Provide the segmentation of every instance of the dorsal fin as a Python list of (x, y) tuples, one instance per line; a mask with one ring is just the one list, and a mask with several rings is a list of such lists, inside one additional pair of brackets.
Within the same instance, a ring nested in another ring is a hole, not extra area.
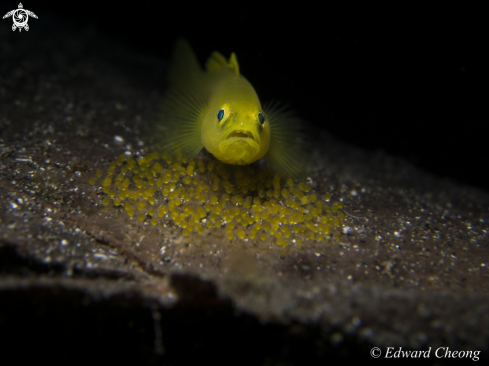
[(218, 69), (224, 66), (227, 66), (227, 62), (224, 56), (220, 53), (216, 51), (214, 51), (211, 55), (206, 62), (205, 66), (207, 71), (213, 71)]
[(240, 77), (239, 66), (237, 60), (236, 54), (233, 52), (230, 57), (228, 62), (226, 59), (220, 52), (214, 51), (211, 55), (206, 62), (206, 70), (210, 72), (211, 71), (217, 70), (223, 67), (228, 67), (235, 72), (236, 76)]
[(235, 71), (236, 76), (238, 77), (240, 76), (239, 67), (236, 55), (234, 52), (231, 55), (229, 60), (228, 67)]

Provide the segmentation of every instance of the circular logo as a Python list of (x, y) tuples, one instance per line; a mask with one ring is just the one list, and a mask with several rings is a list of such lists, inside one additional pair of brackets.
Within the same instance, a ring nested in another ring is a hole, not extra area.
[(23, 9), (16, 9), (12, 16), (14, 24), (18, 27), (21, 28), (25, 26), (27, 24), (28, 20), (28, 13)]
[(380, 348), (376, 347), (373, 347), (370, 352), (371, 357), (376, 358), (380, 357), (381, 356), (381, 352)]

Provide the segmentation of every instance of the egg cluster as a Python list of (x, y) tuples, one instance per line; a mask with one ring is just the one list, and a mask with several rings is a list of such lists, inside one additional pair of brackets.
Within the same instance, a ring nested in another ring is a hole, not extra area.
[(331, 203), (331, 194), (320, 195), (312, 190), (308, 184), (290, 179), (284, 180), (270, 170), (261, 170), (255, 166), (232, 166), (224, 164), (213, 158), (207, 161), (202, 159), (175, 159), (165, 153), (161, 154), (154, 152), (144, 157), (136, 159), (122, 155), (115, 161), (111, 163), (105, 175), (100, 171), (96, 171), (96, 178), (90, 178), (89, 183), (94, 186), (98, 180), (106, 197), (101, 201), (105, 205), (113, 205), (124, 209), (131, 218), (136, 217), (141, 221), (149, 220), (152, 225), (164, 224), (170, 220), (183, 231), (184, 237), (194, 233), (203, 234), (207, 230), (224, 230), (229, 240), (237, 238), (253, 240), (274, 241), (282, 247), (293, 243), (299, 246), (305, 242), (321, 241), (333, 237), (339, 238), (344, 217), (342, 202)]

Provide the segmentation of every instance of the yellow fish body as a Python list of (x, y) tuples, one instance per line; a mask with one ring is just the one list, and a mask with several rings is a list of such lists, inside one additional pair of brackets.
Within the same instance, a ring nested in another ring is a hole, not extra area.
[(195, 55), (186, 41), (180, 38), (177, 42), (169, 75), (170, 90), (163, 105), (162, 115), (156, 129), (155, 142), (161, 149), (175, 155), (182, 155), (188, 158), (195, 156), (203, 147), (218, 159), (228, 164), (247, 165), (265, 157), (274, 170), (284, 176), (298, 176), (303, 167), (304, 153), (300, 136), (300, 120), (282, 108), (273, 105), (265, 112), (253, 87), (240, 73), (236, 56), (233, 52), (228, 61), (219, 52), (213, 52), (206, 63), (206, 71), (202, 70)]

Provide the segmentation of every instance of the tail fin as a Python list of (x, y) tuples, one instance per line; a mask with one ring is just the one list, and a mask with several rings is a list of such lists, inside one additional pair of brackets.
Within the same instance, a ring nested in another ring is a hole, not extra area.
[(188, 42), (184, 38), (179, 38), (176, 43), (174, 50), (172, 63), (170, 67), (168, 80), (171, 87), (184, 88), (191, 86), (196, 77), (198, 77), (202, 72), (202, 70), (195, 55)]

